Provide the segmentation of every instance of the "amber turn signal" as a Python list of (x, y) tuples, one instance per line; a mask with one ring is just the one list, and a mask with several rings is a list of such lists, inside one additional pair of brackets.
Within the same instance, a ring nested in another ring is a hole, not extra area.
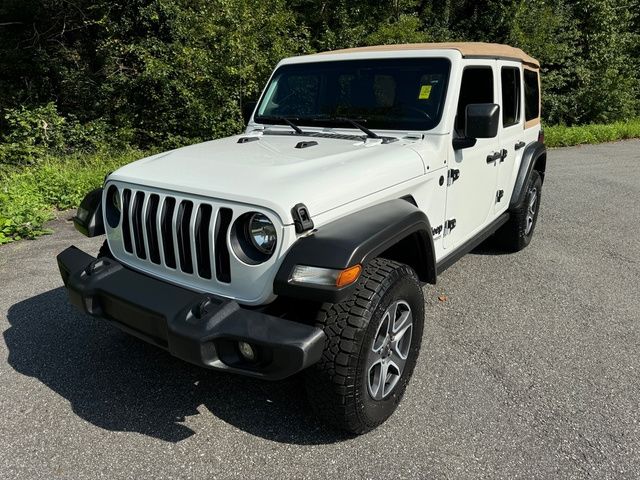
[(360, 274), (362, 269), (361, 265), (357, 264), (358, 265), (353, 266), (341, 271), (336, 281), (336, 286), (339, 288), (349, 285), (355, 282), (358, 278)]

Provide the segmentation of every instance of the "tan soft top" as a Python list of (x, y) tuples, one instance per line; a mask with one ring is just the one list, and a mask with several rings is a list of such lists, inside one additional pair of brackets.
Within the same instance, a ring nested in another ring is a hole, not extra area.
[(537, 69), (541, 66), (538, 61), (520, 49), (503, 44), (475, 42), (451, 42), (449, 43), (422, 43), (372, 46), (345, 49), (323, 52), (320, 54), (331, 54), (365, 52), (401, 51), (408, 50), (427, 50), (450, 49), (458, 50), (464, 57), (513, 59), (521, 61), (526, 64)]

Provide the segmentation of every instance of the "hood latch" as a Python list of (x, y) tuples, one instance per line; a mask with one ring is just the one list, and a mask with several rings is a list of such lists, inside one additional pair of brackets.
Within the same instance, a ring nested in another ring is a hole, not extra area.
[(293, 207), (292, 211), (291, 211), (294, 222), (296, 233), (302, 233), (306, 231), (314, 229), (314, 224), (311, 218), (307, 207), (303, 203), (299, 203)]

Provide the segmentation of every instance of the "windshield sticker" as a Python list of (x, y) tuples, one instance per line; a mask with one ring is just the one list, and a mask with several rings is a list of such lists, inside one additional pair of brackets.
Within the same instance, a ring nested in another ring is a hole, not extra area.
[(418, 99), (423, 100), (429, 99), (431, 94), (432, 86), (430, 85), (422, 85), (419, 94)]

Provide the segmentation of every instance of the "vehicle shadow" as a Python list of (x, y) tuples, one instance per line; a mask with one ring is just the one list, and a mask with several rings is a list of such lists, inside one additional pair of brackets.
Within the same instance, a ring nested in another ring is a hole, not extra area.
[(493, 236), (491, 236), (486, 240), (468, 253), (475, 255), (484, 255), (495, 256), (508, 255), (512, 253), (507, 251), (501, 247)]
[(251, 434), (278, 442), (296, 444), (318, 444), (339, 442), (350, 437), (323, 425), (313, 416), (305, 400), (303, 385), (298, 377), (279, 382), (267, 382), (211, 371), (182, 362), (162, 350), (123, 333), (108, 324), (77, 312), (67, 301), (66, 290), (58, 288), (13, 305), (8, 312), (10, 327), (3, 334), (9, 352), (8, 363), (19, 373), (36, 378), (48, 387), (69, 401), (74, 412), (86, 421), (107, 430), (137, 432), (170, 442), (177, 442), (198, 433), (183, 423), (187, 417), (195, 415), (214, 415), (226, 422)]

